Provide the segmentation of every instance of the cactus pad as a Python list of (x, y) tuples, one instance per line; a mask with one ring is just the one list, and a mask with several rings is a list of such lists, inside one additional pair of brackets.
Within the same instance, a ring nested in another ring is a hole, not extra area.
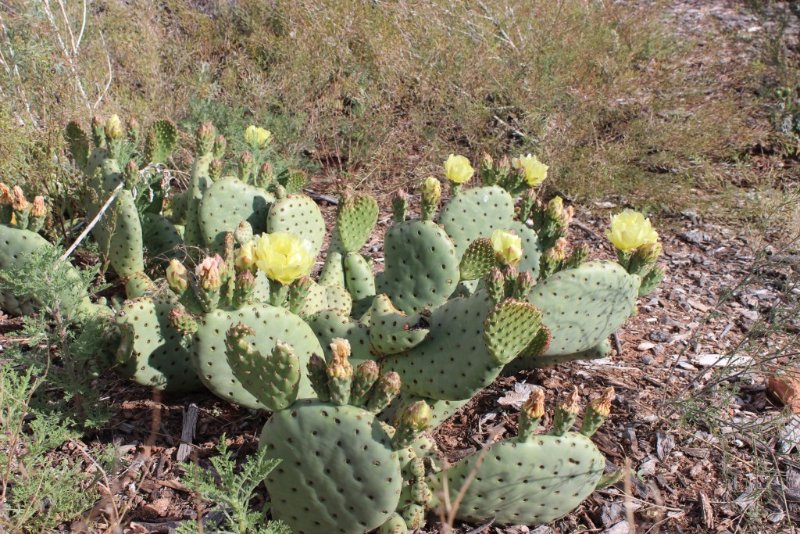
[(530, 271), (535, 281), (539, 276), (541, 252), (536, 232), (520, 221), (512, 221), (506, 229), (511, 231), (521, 238), (523, 255), (517, 267), (518, 271)]
[(145, 212), (141, 217), (143, 242), (146, 248), (146, 252), (149, 258), (156, 258), (160, 264), (165, 264), (171, 258), (181, 256), (181, 251), (179, 250), (183, 243), (182, 237), (175, 226), (171, 221), (160, 215), (155, 213)]
[(160, 120), (152, 124), (145, 141), (144, 154), (145, 163), (164, 163), (176, 147), (177, 141), (177, 130), (174, 123), (169, 120)]
[(375, 294), (375, 282), (371, 266), (365, 258), (358, 253), (352, 252), (346, 255), (343, 261), (345, 281), (345, 286), (352, 298), (353, 312), (357, 317), (368, 310)]
[(541, 325), (542, 315), (540, 311), (528, 303), (514, 300), (506, 300), (499, 303), (491, 312), (484, 323), (485, 329), (484, 338), (489, 352), (498, 364), (504, 365), (520, 354), (537, 334)]
[(462, 191), (447, 202), (441, 211), (439, 221), (452, 240), (455, 247), (456, 256), (459, 261), (470, 243), (474, 240), (481, 237), (490, 237), (494, 230), (511, 228), (514, 217), (514, 203), (512, 197), (503, 189), (497, 186), (485, 186)]
[(391, 440), (372, 413), (352, 406), (337, 406), (308, 400), (297, 402), (286, 410), (276, 413), (266, 424), (261, 434), (260, 446), (266, 448), (268, 457), (280, 459), (281, 463), (267, 476), (266, 483), (271, 499), (271, 509), (275, 518), (285, 521), (297, 534), (334, 533), (361, 534), (379, 527), (392, 516), (399, 501), (403, 479), (397, 452), (392, 449)]
[(206, 190), (198, 209), (199, 225), (206, 245), (218, 252), (223, 251), (223, 241), (226, 233), (235, 231), (242, 221), (247, 221), (251, 226), (255, 234), (266, 232), (266, 218), (274, 198), (271, 194), (242, 182), (236, 178), (228, 177), (220, 180)]
[[(21, 268), (27, 263), (36, 252), (45, 247), (53, 247), (48, 241), (36, 233), (26, 230), (19, 229), (0, 224), (0, 271)], [(28, 315), (34, 313), (38, 306), (27, 297), (0, 290), (0, 309), (12, 315)], [(79, 302), (83, 296), (82, 292), (84, 288), (81, 284), (76, 284), (75, 290), (63, 295), (61, 305), (67, 309), (71, 308)], [(76, 271), (72, 271), (77, 281), (80, 277)]]
[(325, 354), (330, 360), (329, 347), (334, 338), (348, 339), (351, 347), (350, 361), (355, 366), (362, 361), (371, 359), (369, 336), (368, 330), (364, 325), (334, 311), (327, 310), (307, 318), (307, 322), (316, 336), (321, 346), (325, 348)]
[(452, 501), (472, 472), (476, 472), (475, 478), (468, 487), (457, 513), (458, 518), (465, 521), (480, 523), (493, 519), (499, 524), (518, 524), (533, 525), (550, 522), (570, 512), (594, 491), (604, 471), (605, 459), (590, 439), (580, 434), (569, 433), (562, 436), (536, 436), (529, 442), (502, 441), (491, 446), (484, 453), (480, 451), (462, 460), (449, 469), (433, 477), (430, 484), (437, 489), (442, 487), (442, 477), (446, 476)]
[[(484, 324), (494, 306), (485, 291), (479, 291), (470, 297), (452, 299), (433, 311), (429, 319), (430, 331), (424, 342), (406, 353), (389, 357), (384, 362), (384, 369), (398, 372), (401, 376), (404, 393), (439, 400), (461, 400), (469, 398), (496, 378), (503, 366), (488, 350), (484, 337)], [(499, 330), (494, 335), (500, 337)]]
[(122, 373), (140, 384), (171, 392), (186, 392), (201, 389), (202, 385), (192, 365), (189, 352), (182, 343), (182, 335), (174, 329), (169, 320), (169, 314), (173, 306), (171, 302), (146, 298), (140, 298), (126, 301), (116, 316), (116, 320), (121, 332), (121, 340), (116, 357)]
[(575, 268), (559, 272), (533, 287), (528, 300), (543, 311), (542, 322), (552, 332), (552, 340), (544, 356), (550, 356), (579, 353), (597, 346), (622, 325), (632, 312), (639, 285), (639, 277), (628, 274), (619, 264), (608, 262), (590, 262)]
[(72, 158), (78, 168), (82, 169), (86, 168), (89, 154), (89, 142), (87, 134), (83, 130), (76, 122), (72, 121), (67, 124), (65, 131), (65, 136), (70, 152)]
[(397, 308), (406, 313), (415, 313), (426, 308), (434, 308), (444, 303), (459, 283), (459, 263), (453, 243), (439, 226), (429, 221), (407, 221), (395, 224), (387, 231), (384, 244), (385, 262), (383, 289)]
[(371, 308), (369, 333), (371, 346), (374, 353), (382, 355), (397, 354), (408, 350), (420, 344), (429, 333), (427, 320), (418, 315), (407, 316), (393, 307), (392, 303), (386, 295), (381, 294), (375, 297)]
[[(225, 340), (226, 333), (231, 326), (242, 323), (255, 331), (256, 348), (264, 353), (271, 352), (278, 340), (291, 346), (299, 360), (301, 368), (304, 369), (311, 354), (322, 354), (322, 348), (310, 327), (297, 316), (284, 309), (265, 305), (253, 305), (243, 307), (234, 311), (216, 310), (205, 315), (201, 320), (192, 345), (192, 361), (202, 382), (215, 394), (224, 399), (249, 408), (265, 408), (262, 404), (244, 388), (234, 375), (226, 355)], [(298, 398), (309, 398), (314, 396), (307, 378), (304, 374), (300, 382)]]
[(267, 219), (267, 228), (270, 233), (277, 232), (289, 232), (309, 241), (314, 246), (314, 257), (318, 254), (321, 249), (325, 235), (325, 222), (318, 206), (311, 198), (304, 195), (288, 195), (290, 196), (276, 200), (270, 209)]
[(338, 212), (336, 225), (337, 237), (344, 251), (349, 252), (357, 252), (364, 246), (378, 219), (378, 203), (373, 197), (365, 195), (344, 198)]
[(460, 276), (462, 281), (469, 281), (476, 280), (482, 277), (491, 270), (491, 268), (497, 265), (496, 254), (489, 238), (479, 238), (470, 243), (463, 255), (460, 262)]

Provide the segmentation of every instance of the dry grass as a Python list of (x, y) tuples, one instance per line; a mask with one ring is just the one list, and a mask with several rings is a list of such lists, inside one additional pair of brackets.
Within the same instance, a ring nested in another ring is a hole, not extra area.
[[(290, 162), (316, 169), (330, 181), (351, 183), (376, 190), (390, 190), (439, 172), (440, 162), (452, 151), (477, 159), (484, 152), (495, 154), (534, 152), (551, 165), (552, 189), (578, 200), (617, 195), (624, 202), (641, 203), (645, 199), (655, 207), (682, 207), (694, 187), (721, 191), (751, 169), (722, 173), (719, 168), (739, 161), (768, 135), (764, 122), (752, 123), (756, 107), (751, 94), (765, 68), (762, 63), (727, 74), (724, 89), (718, 79), (723, 65), (696, 66), (696, 46), (689, 40), (671, 35), (663, 4), (646, 7), (578, 0), (530, 2), (521, 0), (396, 2), (372, 0), (272, 2), (168, 1), (159, 4), (142, 1), (90, 3), (87, 28), (76, 60), (78, 74), (92, 101), (103, 92), (110, 59), (114, 80), (94, 112), (135, 114), (143, 122), (166, 115), (179, 118), (187, 128), (211, 115), (234, 138), (242, 125), (255, 121), (273, 129)], [(15, 0), (0, 7), (9, 40), (3, 48), (6, 60), (10, 43), (19, 75), (0, 78), (0, 88), (8, 97), (0, 107), (0, 118), (27, 123), (10, 145), (21, 154), (0, 158), (0, 174), (38, 186), (42, 171), (33, 167), (29, 145), (45, 137), (51, 147), (68, 118), (86, 119), (88, 112), (54, 32), (69, 35), (63, 18), (52, 25), (38, 4)], [(75, 33), (81, 22), (81, 2), (70, 2), (67, 14)]]

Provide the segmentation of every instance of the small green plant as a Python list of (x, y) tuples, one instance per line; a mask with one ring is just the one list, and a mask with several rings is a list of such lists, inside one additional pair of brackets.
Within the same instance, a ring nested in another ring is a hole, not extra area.
[[(204, 525), (204, 529), (211, 528), (211, 532), (243, 534), (291, 534), (291, 529), (279, 521), (266, 521), (265, 516), (267, 510), (250, 511), (250, 502), (258, 485), (262, 483), (264, 479), (281, 461), (267, 457), (267, 450), (261, 450), (248, 458), (246, 462), (238, 470), (233, 454), (228, 447), (225, 434), (222, 434), (217, 450), (219, 454), (210, 459), (213, 468), (212, 472), (192, 463), (182, 481), (184, 485), (197, 495), (200, 501), (214, 503), (214, 507), (205, 511), (218, 510), (224, 515), (224, 521), (214, 526)], [(177, 532), (181, 534), (197, 533), (197, 525), (191, 522), (183, 522)]]

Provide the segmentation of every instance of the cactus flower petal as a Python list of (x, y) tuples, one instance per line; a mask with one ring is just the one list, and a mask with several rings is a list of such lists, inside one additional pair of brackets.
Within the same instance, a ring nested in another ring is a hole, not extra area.
[(606, 235), (615, 247), (622, 252), (630, 252), (638, 248), (643, 245), (656, 243), (659, 238), (658, 234), (654, 229), (649, 219), (645, 217), (642, 213), (631, 210), (626, 210), (616, 215), (612, 216), (610, 227), (607, 231)]
[(511, 166), (523, 174), (527, 184), (532, 187), (540, 185), (546, 178), (549, 167), (538, 160), (537, 156), (530, 154), (526, 154), (512, 159)]
[(255, 263), (258, 268), (266, 273), (269, 278), (284, 284), (289, 284), (295, 280), (310, 273), (315, 261), (313, 246), (309, 241), (289, 232), (275, 232), (271, 234), (265, 234), (258, 237), (255, 246)]
[(470, 180), (474, 173), (474, 169), (466, 157), (459, 155), (450, 154), (444, 164), (445, 173), (448, 180), (449, 180), (455, 184), (463, 184)]

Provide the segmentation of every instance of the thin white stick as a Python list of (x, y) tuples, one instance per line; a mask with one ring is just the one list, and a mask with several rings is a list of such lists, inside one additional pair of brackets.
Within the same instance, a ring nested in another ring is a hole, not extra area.
[(113, 191), (111, 195), (96, 215), (65, 253), (59, 258), (59, 262), (65, 261), (100, 220), (100, 219), (116, 198), (122, 189), (124, 182), (120, 182)]
[(76, 54), (80, 46), (84, 33), (86, 25), (87, 17), (87, 0), (83, 0), (82, 21), (80, 30), (75, 47)]

